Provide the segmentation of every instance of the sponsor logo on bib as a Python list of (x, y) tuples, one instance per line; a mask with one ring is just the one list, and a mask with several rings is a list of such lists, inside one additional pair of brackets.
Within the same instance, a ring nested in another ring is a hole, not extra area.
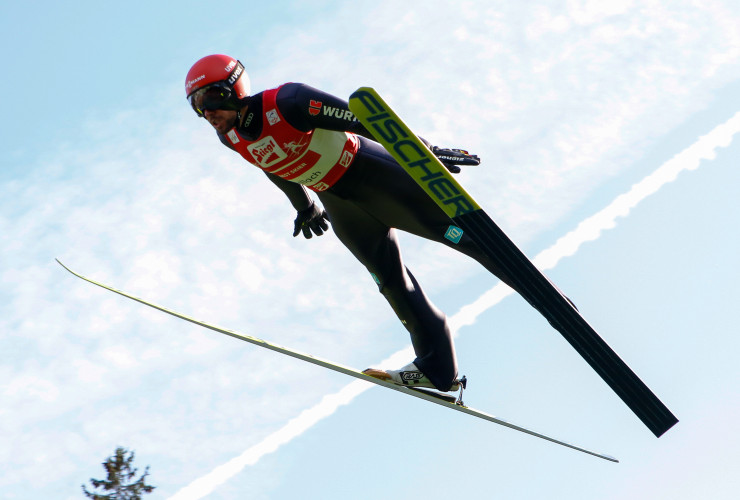
[(266, 168), (274, 165), (287, 157), (287, 153), (280, 147), (272, 136), (268, 136), (248, 146), (248, 150), (262, 168)]

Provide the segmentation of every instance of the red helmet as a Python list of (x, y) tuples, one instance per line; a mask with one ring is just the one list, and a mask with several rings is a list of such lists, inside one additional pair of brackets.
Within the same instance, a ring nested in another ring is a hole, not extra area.
[(186, 96), (198, 115), (202, 117), (204, 109), (233, 109), (234, 102), (249, 96), (250, 90), (249, 78), (242, 64), (237, 60), (229, 56), (217, 54), (207, 56), (197, 61), (188, 72), (185, 83)]

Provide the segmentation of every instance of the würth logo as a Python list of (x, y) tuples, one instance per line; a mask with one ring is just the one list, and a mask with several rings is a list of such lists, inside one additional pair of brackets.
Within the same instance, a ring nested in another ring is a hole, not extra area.
[(319, 114), (322, 106), (322, 101), (310, 100), (309, 107), (309, 111), (310, 115), (315, 116)]

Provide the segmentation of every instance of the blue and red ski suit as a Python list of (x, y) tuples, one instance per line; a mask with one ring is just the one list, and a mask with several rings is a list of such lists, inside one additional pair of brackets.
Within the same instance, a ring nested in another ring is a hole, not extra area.
[(446, 239), (445, 235), (451, 223), (449, 218), (386, 151), (353, 116), (346, 101), (303, 84), (289, 83), (251, 96), (237, 126), (219, 138), (225, 145), (238, 152), (248, 161), (257, 166), (285, 193), (296, 210), (301, 211), (312, 205), (307, 189), (315, 191), (325, 210), (338, 238), (371, 273), (380, 290), (410, 334), (416, 357), (414, 362), (439, 390), (447, 391), (457, 377), (457, 363), (453, 341), (445, 315), (432, 304), (413, 275), (403, 262), (396, 233), (396, 229), (444, 244), (473, 258), (511, 287), (511, 281), (464, 233), (458, 244)]

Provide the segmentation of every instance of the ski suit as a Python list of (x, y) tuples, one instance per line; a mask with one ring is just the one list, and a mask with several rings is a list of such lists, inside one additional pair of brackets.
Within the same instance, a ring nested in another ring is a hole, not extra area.
[(380, 144), (371, 140), (371, 135), (353, 116), (346, 101), (303, 84), (289, 83), (251, 96), (239, 124), (227, 133), (219, 136), (221, 142), (261, 169), (285, 193), (296, 210), (301, 211), (312, 205), (306, 187), (316, 192), (339, 239), (370, 272), (380, 291), (410, 334), (416, 357), (414, 362), (439, 390), (448, 391), (457, 376), (457, 364), (453, 341), (445, 315), (432, 304), (413, 275), (403, 263), (395, 228), (444, 244), (473, 258), (507, 284), (512, 285), (507, 276), (464, 234), (457, 244), (444, 237), (452, 222)]

